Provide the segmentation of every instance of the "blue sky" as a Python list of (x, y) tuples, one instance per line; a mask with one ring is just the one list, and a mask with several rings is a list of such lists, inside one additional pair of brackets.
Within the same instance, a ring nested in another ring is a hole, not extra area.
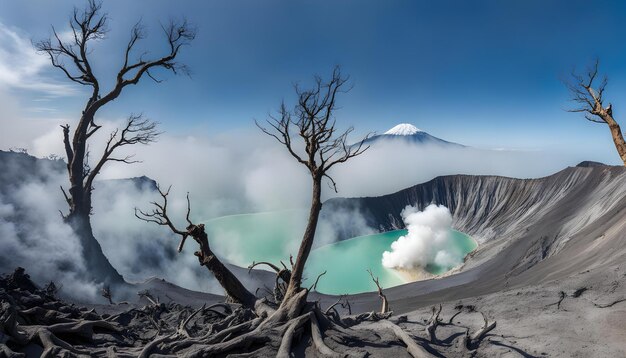
[[(574, 67), (583, 68), (597, 56), (601, 59), (601, 70), (611, 77), (606, 99), (613, 103), (618, 121), (625, 107), (626, 71), (626, 3), (617, 1), (352, 1), (136, 1), (106, 0), (104, 6), (111, 18), (109, 38), (94, 47), (98, 73), (104, 78), (113, 77), (132, 24), (142, 17), (151, 34), (141, 47), (157, 53), (163, 43), (157, 24), (173, 16), (185, 16), (198, 27), (198, 35), (193, 45), (185, 50), (181, 58), (192, 69), (192, 77), (164, 75), (167, 80), (159, 85), (146, 81), (126, 93), (103, 112), (102, 116), (121, 117), (130, 112), (141, 112), (162, 123), (165, 130), (176, 133), (200, 132), (208, 135), (254, 129), (253, 118), (262, 119), (284, 99), (292, 99), (294, 81), (306, 82), (314, 74), (326, 74), (338, 63), (352, 79), (354, 89), (342, 98), (338, 119), (342, 123), (355, 126), (358, 132), (383, 131), (400, 122), (409, 122), (439, 137), (473, 146), (576, 151), (586, 158), (619, 164), (607, 127), (584, 120), (580, 115), (564, 112), (569, 105), (568, 94), (561, 81)], [(51, 24), (64, 31), (73, 5), (82, 6), (83, 1), (0, 1), (0, 25), (23, 38), (36, 40), (49, 36)], [(9, 93), (23, 109), (26, 117), (77, 117), (85, 100), (84, 94), (70, 91), (60, 74), (44, 65), (33, 75), (53, 84), (62, 83), (51, 98), (48, 90), (3, 83), (0, 72), (0, 92)]]

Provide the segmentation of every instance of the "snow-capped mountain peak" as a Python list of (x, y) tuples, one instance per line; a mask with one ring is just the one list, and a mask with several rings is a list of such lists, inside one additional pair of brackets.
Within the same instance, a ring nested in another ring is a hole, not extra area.
[(463, 145), (451, 142), (435, 137), (411, 124), (403, 123), (395, 126), (382, 134), (372, 136), (363, 141), (368, 145), (372, 145), (375, 143), (397, 143), (413, 145), (434, 145), (445, 146), (464, 147)]
[(406, 123), (402, 123), (395, 126), (389, 130), (384, 133), (386, 135), (402, 135), (404, 136), (409, 135), (413, 135), (419, 132), (423, 132), (423, 131), (411, 124)]

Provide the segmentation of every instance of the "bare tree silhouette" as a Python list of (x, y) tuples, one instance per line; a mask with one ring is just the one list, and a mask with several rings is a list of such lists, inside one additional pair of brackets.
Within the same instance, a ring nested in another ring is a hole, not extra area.
[(102, 127), (96, 120), (96, 115), (99, 110), (119, 97), (127, 87), (139, 83), (142, 78), (147, 77), (157, 82), (161, 82), (153, 71), (161, 69), (177, 73), (187, 73), (186, 66), (176, 61), (181, 49), (195, 39), (195, 32), (186, 21), (177, 22), (173, 21), (162, 27), (167, 45), (167, 51), (163, 56), (150, 59), (144, 53), (136, 56), (136, 47), (147, 35), (140, 21), (131, 30), (130, 38), (123, 53), (123, 64), (115, 76), (113, 87), (107, 91), (101, 88), (101, 79), (96, 76), (93, 70), (92, 44), (105, 38), (108, 31), (109, 17), (101, 11), (102, 4), (94, 0), (89, 0), (84, 11), (75, 8), (69, 22), (72, 38), (66, 41), (58, 33), (53, 26), (52, 37), (34, 44), (39, 51), (48, 55), (52, 65), (60, 70), (72, 82), (90, 88), (90, 94), (76, 127), (72, 132), (68, 123), (62, 126), (70, 186), (68, 192), (61, 188), (69, 207), (69, 213), (63, 217), (70, 224), (81, 239), (85, 258), (90, 266), (90, 272), (97, 280), (105, 282), (123, 282), (122, 278), (105, 257), (98, 242), (93, 235), (91, 224), (93, 181), (108, 162), (136, 163), (132, 156), (115, 157), (115, 153), (120, 147), (138, 144), (148, 144), (156, 140), (159, 134), (156, 123), (144, 118), (140, 115), (130, 115), (124, 127), (111, 133), (104, 151), (93, 167), (89, 160), (89, 144), (93, 137)]
[(613, 115), (613, 108), (610, 103), (605, 107), (604, 100), (605, 89), (608, 83), (608, 76), (603, 76), (597, 83), (599, 75), (598, 71), (599, 65), (599, 60), (596, 60), (592, 66), (588, 68), (584, 76), (573, 71), (571, 81), (565, 83), (572, 95), (572, 100), (580, 106), (567, 111), (584, 113), (587, 120), (596, 123), (604, 124), (608, 125), (614, 144), (619, 155), (626, 167), (626, 144), (620, 127)]
[[(298, 100), (296, 105), (290, 110), (282, 103), (277, 116), (270, 116), (266, 127), (257, 122), (257, 126), (265, 133), (280, 142), (296, 160), (307, 168), (312, 180), (312, 198), (308, 221), (292, 271), (283, 302), (286, 302), (300, 292), (304, 268), (313, 244), (317, 225), (322, 206), (321, 197), (323, 179), (327, 178), (336, 192), (338, 187), (329, 173), (331, 168), (361, 154), (370, 147), (363, 145), (369, 134), (352, 146), (348, 144), (348, 135), (354, 131), (352, 127), (342, 132), (337, 129), (335, 115), (337, 108), (337, 95), (350, 89), (346, 87), (348, 77), (342, 76), (339, 66), (335, 68), (329, 81), (325, 82), (320, 76), (315, 76), (314, 87), (307, 89), (295, 88)], [(296, 141), (300, 141), (304, 147), (304, 153), (299, 153)]]

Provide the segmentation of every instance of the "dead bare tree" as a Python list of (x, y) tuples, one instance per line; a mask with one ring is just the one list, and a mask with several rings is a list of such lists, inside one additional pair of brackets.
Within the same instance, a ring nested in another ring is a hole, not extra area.
[(112, 300), (112, 294), (110, 288), (110, 286), (106, 285), (101, 289), (101, 296), (104, 297), (108, 301), (110, 305), (113, 305), (114, 303)]
[[(139, 219), (167, 227), (181, 238), (178, 248), (180, 253), (188, 237), (194, 238), (200, 249), (195, 252), (201, 265), (206, 267), (217, 279), (224, 289), (228, 298), (241, 306), (200, 335), (193, 336), (191, 332), (180, 328), (165, 335), (159, 335), (144, 347), (140, 356), (147, 356), (153, 352), (185, 353), (190, 356), (210, 356), (241, 352), (243, 356), (289, 356), (294, 342), (306, 333), (319, 354), (330, 357), (338, 357), (352, 354), (354, 347), (344, 347), (341, 354), (324, 343), (324, 333), (331, 329), (348, 341), (355, 331), (344, 329), (369, 321), (379, 321), (379, 325), (366, 325), (357, 329), (372, 330), (392, 330), (397, 338), (407, 346), (407, 350), (413, 357), (432, 357), (430, 353), (400, 327), (388, 320), (392, 314), (381, 286), (370, 272), (383, 302), (381, 312), (365, 313), (342, 319), (335, 308), (341, 302), (341, 298), (324, 312), (320, 308), (318, 302), (307, 302), (308, 293), (323, 274), (322, 272), (311, 288), (301, 287), (303, 270), (312, 245), (321, 206), (321, 182), (326, 177), (335, 188), (334, 182), (327, 172), (332, 167), (362, 153), (367, 149), (361, 141), (351, 147), (347, 143), (347, 137), (352, 128), (337, 135), (333, 113), (336, 108), (336, 97), (346, 82), (339, 70), (335, 68), (331, 81), (325, 83), (317, 76), (314, 88), (306, 91), (297, 88), (298, 104), (289, 112), (285, 105), (281, 106), (280, 117), (268, 121), (272, 129), (261, 128), (266, 133), (285, 145), (292, 156), (309, 169), (313, 182), (313, 195), (308, 224), (304, 234), (298, 255), (295, 260), (290, 259), (291, 268), (281, 262), (282, 268), (270, 262), (253, 262), (249, 269), (262, 265), (270, 267), (276, 274), (276, 287), (271, 298), (258, 298), (246, 289), (240, 281), (216, 256), (211, 249), (203, 224), (194, 224), (190, 218), (191, 208), (188, 194), (186, 220), (188, 225), (185, 230), (178, 229), (173, 223), (168, 213), (168, 191), (159, 190), (162, 202), (153, 202), (151, 211), (136, 210), (135, 214)], [(291, 140), (298, 135), (304, 142), (306, 155), (300, 154)], [(351, 305), (346, 301), (345, 306), (351, 314)]]
[(197, 257), (201, 266), (205, 266), (215, 277), (224, 289), (229, 300), (246, 306), (250, 308), (254, 308), (256, 300), (255, 296), (245, 288), (241, 282), (236, 277), (217, 257), (213, 252), (210, 247), (207, 235), (203, 224), (194, 224), (190, 218), (191, 208), (189, 196), (187, 193), (187, 207), (186, 220), (188, 225), (185, 230), (180, 230), (174, 225), (167, 212), (168, 206), (168, 197), (170, 190), (162, 191), (158, 186), (157, 188), (164, 202), (161, 203), (153, 202), (154, 209), (149, 212), (143, 211), (139, 209), (135, 209), (135, 216), (143, 221), (155, 223), (162, 226), (166, 226), (174, 233), (180, 236), (181, 240), (178, 246), (178, 252), (181, 252), (188, 237), (191, 237), (199, 246), (199, 250), (193, 254)]
[[(268, 128), (256, 122), (257, 126), (266, 134), (272, 137), (285, 146), (288, 151), (298, 162), (307, 168), (312, 179), (312, 197), (308, 221), (293, 268), (283, 303), (287, 302), (301, 291), (302, 278), (305, 265), (311, 250), (322, 205), (321, 199), (322, 179), (327, 178), (336, 192), (336, 183), (328, 173), (333, 167), (361, 154), (369, 148), (363, 145), (366, 137), (354, 145), (348, 145), (348, 135), (353, 131), (352, 127), (340, 133), (336, 127), (335, 112), (337, 108), (337, 95), (347, 91), (346, 84), (349, 78), (342, 76), (340, 69), (336, 67), (333, 71), (331, 78), (328, 82), (324, 82), (321, 77), (316, 76), (314, 86), (310, 89), (295, 88), (298, 100), (293, 109), (289, 110), (283, 101), (281, 105), (277, 116), (272, 116), (267, 120)], [(299, 138), (304, 146), (304, 153), (298, 150), (298, 146), (294, 142)]]
[(167, 45), (167, 51), (163, 56), (148, 60), (146, 52), (135, 57), (137, 44), (147, 36), (145, 30), (140, 21), (132, 28), (129, 40), (123, 52), (123, 64), (115, 76), (113, 88), (107, 91), (101, 88), (102, 79), (96, 76), (93, 70), (92, 44), (105, 38), (108, 31), (108, 15), (101, 11), (101, 3), (96, 0), (88, 0), (86, 8), (82, 11), (75, 8), (69, 22), (72, 37), (68, 41), (61, 37), (53, 26), (52, 37), (34, 44), (38, 51), (47, 55), (54, 67), (59, 69), (71, 82), (90, 88), (90, 94), (75, 129), (71, 134), (69, 123), (62, 126), (70, 185), (68, 192), (61, 188), (69, 207), (69, 214), (63, 216), (81, 239), (84, 257), (90, 266), (90, 272), (97, 280), (105, 282), (124, 282), (120, 274), (113, 268), (102, 252), (100, 245), (93, 235), (91, 224), (93, 182), (104, 166), (109, 162), (136, 163), (131, 156), (115, 156), (114, 154), (120, 147), (138, 144), (147, 144), (153, 142), (159, 134), (155, 123), (145, 119), (140, 115), (131, 115), (123, 128), (116, 130), (111, 134), (104, 151), (93, 167), (89, 160), (89, 144), (94, 135), (103, 127), (96, 122), (96, 114), (104, 106), (117, 99), (128, 86), (135, 85), (146, 76), (159, 83), (154, 71), (158, 69), (170, 71), (174, 73), (187, 72), (187, 68), (176, 60), (182, 48), (190, 43), (195, 37), (195, 32), (186, 21), (178, 22), (172, 21), (167, 25), (162, 27)]
[(599, 62), (597, 59), (594, 64), (588, 69), (584, 75), (572, 72), (572, 81), (565, 82), (572, 95), (572, 100), (580, 106), (567, 111), (585, 113), (585, 118), (589, 121), (608, 125), (614, 144), (619, 155), (626, 167), (626, 144), (620, 126), (614, 118), (612, 104), (604, 105), (604, 95), (608, 80), (608, 76), (603, 76), (599, 83), (595, 83), (599, 75), (598, 70)]
[(377, 288), (378, 294), (381, 300), (382, 304), (380, 312), (381, 315), (386, 315), (389, 311), (389, 306), (387, 298), (383, 291), (382, 287), (380, 286), (379, 279), (378, 277), (375, 277), (370, 269), (367, 270), (367, 271), (371, 277), (372, 280), (375, 284)]

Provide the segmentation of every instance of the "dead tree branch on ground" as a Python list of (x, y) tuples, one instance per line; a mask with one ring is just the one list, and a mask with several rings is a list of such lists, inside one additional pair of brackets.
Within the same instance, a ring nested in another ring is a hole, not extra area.
[(477, 349), (484, 337), (492, 330), (496, 327), (497, 323), (498, 322), (494, 321), (490, 324), (484, 313), (481, 312), (482, 318), (483, 316), (484, 323), (483, 327), (472, 335), (470, 337), (469, 329), (467, 329), (466, 334), (464, 338), (464, 343), (465, 347), (469, 350), (473, 350)]
[(440, 325), (441, 321), (439, 317), (442, 310), (442, 305), (440, 304), (438, 308), (438, 310), (436, 307), (432, 307), (432, 315), (427, 324), (427, 326), (426, 330), (428, 333), (431, 342), (437, 342), (436, 331), (437, 327)]

